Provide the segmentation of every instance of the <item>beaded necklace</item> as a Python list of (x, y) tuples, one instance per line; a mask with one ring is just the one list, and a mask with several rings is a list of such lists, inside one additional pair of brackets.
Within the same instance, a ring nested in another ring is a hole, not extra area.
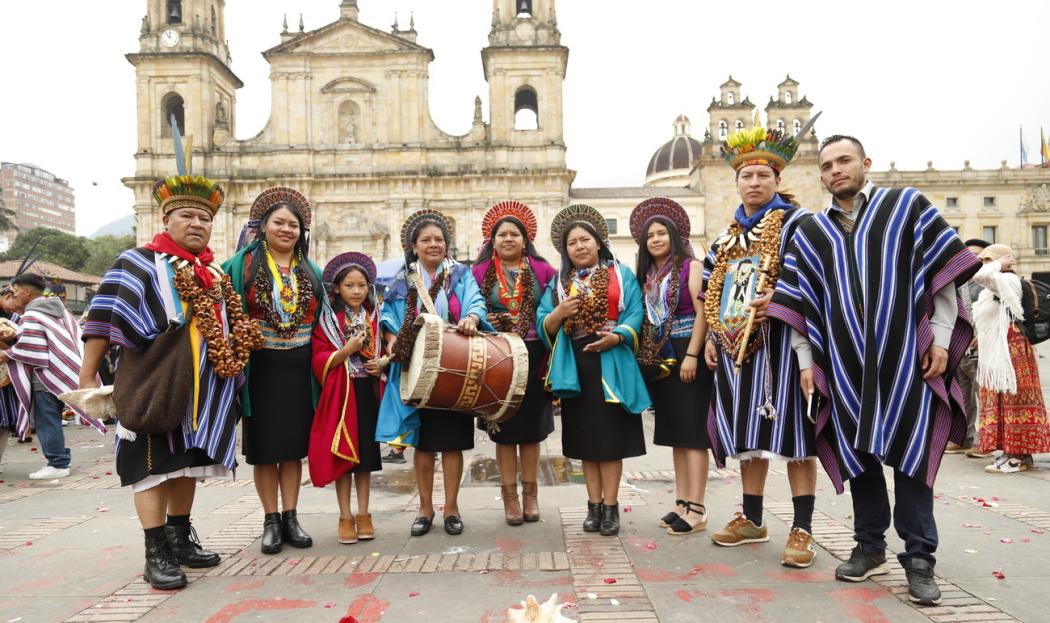
[(293, 259), (287, 275), (282, 274), (269, 251), (269, 246), (264, 240), (262, 246), (268, 271), (258, 270), (253, 285), (255, 289), (255, 298), (266, 321), (281, 338), (289, 338), (297, 332), (304, 319), (314, 295), (313, 288), (310, 280), (303, 272), (301, 250)]

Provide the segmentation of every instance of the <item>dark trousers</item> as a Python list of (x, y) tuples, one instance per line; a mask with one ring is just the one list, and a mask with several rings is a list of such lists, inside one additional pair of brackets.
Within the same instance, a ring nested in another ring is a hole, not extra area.
[[(905, 542), (905, 551), (897, 556), (903, 566), (909, 558), (922, 558), (935, 563), (934, 553), (938, 544), (938, 535), (933, 512), (933, 490), (922, 480), (912, 478), (901, 472), (894, 470), (895, 502), (892, 519), (898, 535)], [(855, 539), (863, 551), (870, 553), (883, 553), (886, 548), (885, 533), (890, 528), (891, 514), (886, 481), (881, 463), (871, 455), (861, 455), (861, 460), (865, 467), (865, 472), (856, 478), (850, 479), (850, 489), (853, 500)]]
[(967, 427), (964, 441), (961, 447), (966, 448), (977, 445), (978, 441), (976, 427), (979, 405), (978, 386), (976, 382), (978, 359), (976, 352), (963, 356), (957, 369), (956, 378), (959, 382), (964, 399), (964, 404), (967, 422)]

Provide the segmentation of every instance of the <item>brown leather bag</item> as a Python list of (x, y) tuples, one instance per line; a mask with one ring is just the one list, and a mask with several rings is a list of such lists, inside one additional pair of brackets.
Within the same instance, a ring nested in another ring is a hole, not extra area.
[(188, 324), (160, 333), (145, 349), (135, 351), (128, 349), (123, 350), (114, 381), (113, 399), (118, 419), (121, 425), (132, 432), (144, 434), (170, 433), (179, 427), (187, 413), (194, 389), (192, 353), (189, 340), (189, 329)]

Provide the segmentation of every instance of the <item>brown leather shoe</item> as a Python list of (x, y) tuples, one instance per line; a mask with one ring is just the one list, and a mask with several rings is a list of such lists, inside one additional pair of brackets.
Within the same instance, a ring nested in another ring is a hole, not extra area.
[(375, 532), (370, 512), (369, 514), (360, 514), (356, 515), (357, 535), (360, 540), (370, 540), (375, 538)]
[(501, 493), (504, 506), (506, 523), (512, 526), (516, 526), (521, 525), (524, 521), (522, 512), (517, 493), (517, 484), (501, 485)]
[(353, 544), (358, 542), (358, 534), (354, 517), (352, 516), (348, 518), (340, 518), (338, 524), (337, 541), (342, 544)]
[(523, 513), (523, 518), (525, 522), (535, 522), (540, 520), (540, 514), (537, 496), (538, 490), (538, 486), (537, 482), (522, 482), (522, 494), (524, 510)]

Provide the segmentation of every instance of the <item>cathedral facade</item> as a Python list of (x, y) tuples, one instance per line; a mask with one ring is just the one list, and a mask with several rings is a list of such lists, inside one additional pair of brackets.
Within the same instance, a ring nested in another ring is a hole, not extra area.
[[(757, 108), (732, 78), (723, 83), (708, 108), (709, 118), (701, 138), (693, 138), (690, 120), (682, 116), (674, 121), (672, 139), (653, 154), (639, 187), (574, 188), (574, 172), (566, 166), (562, 93), (569, 56), (558, 28), (555, 0), (493, 0), (489, 45), (482, 50), (482, 68), (489, 87), (487, 112), (478, 98), (470, 131), (463, 135), (446, 134), (430, 119), (427, 72), (434, 52), (418, 43), (416, 28), (380, 30), (360, 22), (356, 0), (341, 0), (338, 20), (315, 30), (283, 31), (279, 44), (263, 53), (271, 68), (271, 118), (260, 133), (248, 139), (236, 140), (236, 90), (243, 85), (233, 72), (225, 36), (224, 0), (146, 0), (139, 51), (126, 56), (136, 69), (138, 142), (135, 174), (123, 181), (133, 191), (140, 243), (161, 228), (161, 216), (150, 196), (153, 180), (175, 172), (170, 120), (173, 115), (182, 133), (192, 137), (193, 170), (223, 184), (228, 198), (215, 220), (212, 246), (221, 258), (231, 254), (254, 197), (271, 185), (289, 185), (303, 192), (314, 206), (311, 253), (321, 263), (342, 250), (358, 249), (383, 259), (399, 256), (399, 231), (404, 216), (425, 207), (449, 214), (456, 228), (450, 246), (458, 259), (469, 259), (479, 246), (483, 211), (500, 200), (515, 199), (531, 206), (542, 224), (569, 203), (588, 203), (607, 215), (617, 256), (632, 263), (636, 252), (628, 227), (628, 214), (639, 201), (658, 195), (673, 197), (690, 212), (693, 244), (699, 251), (724, 227), (738, 202), (732, 171), (719, 157), (718, 144), (725, 135), (752, 123)], [(1014, 169), (941, 171), (931, 165), (924, 171), (873, 171), (875, 184), (914, 185), (931, 197), (964, 237), (991, 237), (1016, 247), (1026, 271), (1048, 269), (1047, 228), (1050, 224), (1050, 169)], [(802, 205), (816, 209), (829, 203), (816, 171), (816, 133), (806, 136), (795, 164), (785, 171), (782, 187), (792, 192)], [(799, 84), (788, 76), (762, 109), (767, 124), (794, 130), (808, 122), (813, 104), (799, 94)], [(537, 246), (549, 257), (555, 253), (542, 233)]]

